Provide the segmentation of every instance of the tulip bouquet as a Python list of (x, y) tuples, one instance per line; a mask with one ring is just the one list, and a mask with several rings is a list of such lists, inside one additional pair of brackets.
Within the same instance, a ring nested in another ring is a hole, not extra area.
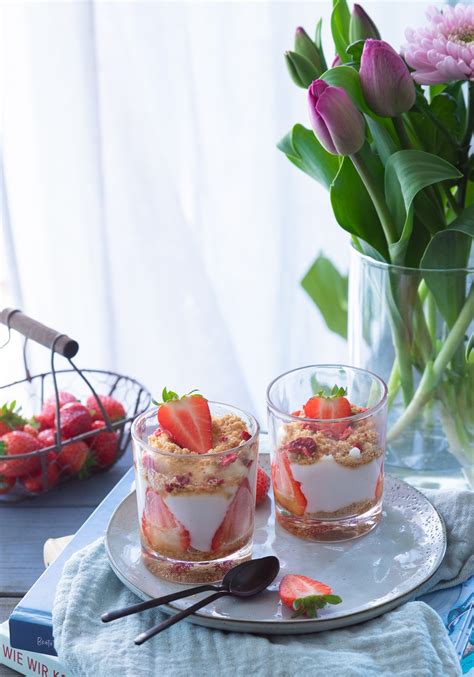
[[(332, 67), (328, 68), (321, 41), (321, 20), (317, 25), (314, 41), (302, 27), (296, 30), (294, 50), (284, 54), (294, 84), (306, 89), (311, 130), (297, 123), (278, 145), (291, 162), (327, 188), (337, 223), (351, 234), (353, 249), (366, 259), (386, 267), (389, 282), (383, 290), (393, 348), (393, 358), (389, 375), (389, 403), (402, 402), (392, 423), (389, 440), (394, 441), (430, 410), (433, 400), (440, 402), (450, 448), (466, 463), (472, 463), (474, 436), (474, 277), (469, 266), (474, 227), (474, 157), (469, 153), (474, 121), (474, 6), (459, 6), (428, 10), (429, 25), (417, 31), (407, 29), (406, 42), (400, 54), (382, 39), (373, 21), (358, 4), (351, 13), (345, 0), (333, 0), (331, 30), (336, 52)], [(303, 285), (320, 309), (330, 329), (344, 336), (347, 331), (347, 281), (326, 258), (319, 257), (303, 280)], [(401, 278), (400, 271), (409, 271), (411, 275)]]

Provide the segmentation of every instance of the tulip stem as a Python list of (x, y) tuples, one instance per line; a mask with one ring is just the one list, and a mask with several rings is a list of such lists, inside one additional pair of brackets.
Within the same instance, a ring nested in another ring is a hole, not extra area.
[(388, 244), (392, 244), (396, 242), (398, 238), (396, 228), (391, 215), (385, 201), (384, 195), (377, 185), (369, 171), (367, 166), (362, 158), (360, 152), (350, 156), (351, 159), (365, 186), (374, 205), (376, 211), (379, 218)]
[(412, 145), (409, 138), (401, 115), (394, 116), (392, 119), (398, 136), (403, 149), (411, 149)]

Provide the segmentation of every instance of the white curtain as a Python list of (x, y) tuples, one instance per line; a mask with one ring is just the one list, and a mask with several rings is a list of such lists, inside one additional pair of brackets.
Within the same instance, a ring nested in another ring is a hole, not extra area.
[[(311, 33), (320, 14), (328, 31), (330, 3), (156, 2), (16, 2), (1, 6), (0, 77), (2, 176), (2, 251), (0, 255), (0, 307), (11, 304), (80, 341), (79, 365), (106, 368), (135, 376), (157, 394), (164, 385), (183, 392), (197, 387), (209, 397), (247, 407), (264, 420), (265, 384), (284, 370), (307, 363), (347, 360), (345, 343), (329, 331), (298, 283), (320, 250), (347, 270), (348, 237), (335, 225), (325, 191), (287, 162), (274, 145), (298, 121), (308, 125), (304, 93), (290, 82), (281, 53), (292, 46), (294, 28), (301, 23)], [(387, 40), (398, 46), (403, 40), (403, 26), (423, 23), (424, 3), (377, 2), (365, 4)], [(0, 353), (0, 378), (3, 383), (20, 370), (18, 343)], [(45, 355), (35, 350), (36, 368), (47, 366)]]

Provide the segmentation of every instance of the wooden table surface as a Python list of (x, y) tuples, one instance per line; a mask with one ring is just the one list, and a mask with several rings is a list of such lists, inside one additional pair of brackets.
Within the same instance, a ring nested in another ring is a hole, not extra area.
[[(83, 481), (72, 480), (46, 494), (14, 503), (0, 502), (0, 623), (9, 617), (11, 611), (44, 570), (43, 557), (43, 544), (48, 538), (65, 536), (75, 533), (96, 507), (122, 477), (131, 465), (131, 453), (129, 449), (120, 460), (108, 471)], [(0, 677), (19, 674), (0, 664)]]

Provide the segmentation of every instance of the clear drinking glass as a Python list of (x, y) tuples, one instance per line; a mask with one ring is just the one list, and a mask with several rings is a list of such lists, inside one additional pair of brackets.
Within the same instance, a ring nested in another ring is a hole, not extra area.
[(150, 437), (158, 427), (156, 407), (139, 416), (133, 423), (132, 432), (138, 511), (143, 560), (148, 569), (157, 576), (181, 583), (209, 582), (222, 579), (229, 569), (251, 558), (254, 523), (259, 427), (255, 417), (241, 410), (222, 403), (208, 402), (213, 420), (230, 414), (238, 416), (246, 425), (248, 434), (243, 434), (241, 444), (230, 449), (203, 454), (193, 453), (168, 453), (150, 444)]
[[(335, 541), (355, 538), (373, 529), (381, 520), (387, 404), (387, 389), (385, 383), (376, 375), (364, 370), (340, 365), (316, 365), (299, 368), (277, 377), (268, 387), (267, 397), (269, 432), (272, 449), (272, 480), (278, 523), (288, 531), (302, 538), (318, 541)], [(335, 385), (346, 388), (353, 415), (342, 418), (307, 418), (302, 406), (319, 391), (329, 392)]]

